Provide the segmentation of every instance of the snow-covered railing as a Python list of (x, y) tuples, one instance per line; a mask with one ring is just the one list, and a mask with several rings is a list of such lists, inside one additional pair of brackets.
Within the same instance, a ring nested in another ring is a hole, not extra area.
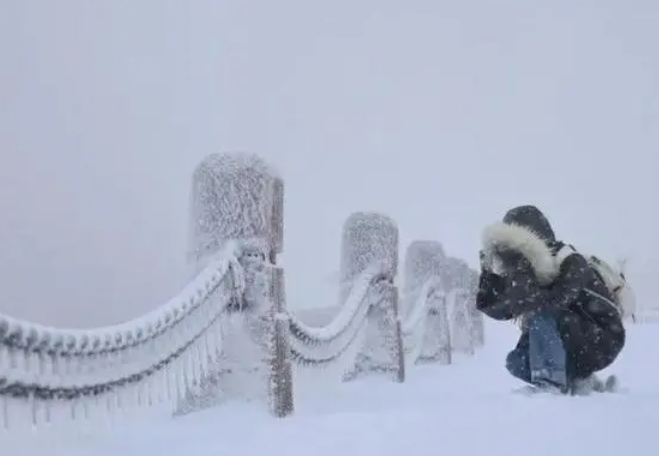
[(397, 224), (386, 215), (360, 211), (347, 218), (343, 230), (338, 313), (324, 328), (308, 325), (286, 309), (284, 270), (276, 264), (283, 247), (284, 180), (257, 156), (248, 154), (215, 154), (205, 159), (193, 173), (190, 207), (190, 250), (187, 258), (196, 276), (179, 295), (149, 314), (121, 325), (85, 330), (50, 328), (0, 315), (0, 429), (119, 414), (163, 403), (177, 415), (220, 403), (226, 398), (263, 396), (274, 416), (287, 416), (294, 411), (294, 386), (309, 372), (320, 373), (322, 377), (346, 380), (372, 373), (392, 374), (397, 382), (404, 382), (407, 367), (420, 362), (450, 363), (453, 352), (471, 353), (483, 343), (481, 315), (475, 311), (475, 275), (462, 260), (446, 257), (439, 242), (417, 241), (408, 248), (405, 267), (405, 290), (400, 299), (397, 283), (399, 236)]
[[(346, 380), (371, 373), (390, 373), (399, 382), (404, 381), (406, 366), (421, 362), (450, 362), (453, 350), (471, 353), (482, 343), (482, 321), (475, 309), (475, 290), (470, 270), (464, 261), (445, 257), (440, 244), (421, 240), (411, 245), (407, 252), (405, 304), (407, 308), (399, 312), (399, 293), (396, 284), (398, 265), (399, 236), (397, 224), (389, 217), (380, 213), (358, 212), (348, 217), (343, 228), (338, 311), (327, 325), (320, 327), (308, 324), (285, 308), (284, 271), (276, 266), (276, 253), (282, 249), (281, 235), (267, 237), (267, 245), (278, 245), (267, 255), (252, 255), (250, 266), (243, 264), (246, 276), (253, 275), (253, 283), (268, 283), (269, 293), (256, 292), (252, 304), (244, 305), (241, 312), (233, 316), (236, 324), (224, 333), (224, 351), (216, 369), (189, 395), (181, 411), (185, 412), (221, 402), (218, 391), (253, 397), (264, 391), (268, 392), (272, 411), (278, 416), (288, 415), (294, 411), (294, 387), (302, 386), (305, 374), (318, 374), (315, 379)], [(202, 262), (220, 246), (226, 234), (217, 235), (198, 228), (199, 235), (193, 239), (195, 249), (191, 258)], [(277, 178), (275, 210), (271, 217), (278, 233), (283, 232), (283, 181)], [(219, 219), (206, 214), (204, 207), (223, 197), (220, 192), (211, 193), (193, 214), (192, 220)], [(255, 245), (254, 250), (260, 252), (264, 245)], [(480, 338), (477, 330), (480, 321)]]
[[(240, 312), (247, 309), (260, 313), (262, 320), (274, 327), (268, 273), (263, 264), (281, 248), (281, 208), (274, 208), (283, 191), (281, 179), (257, 157), (245, 154), (210, 156), (196, 171), (193, 181), (193, 202), (196, 224), (192, 227), (195, 238), (204, 242), (193, 246), (192, 258), (197, 262), (197, 275), (178, 296), (144, 316), (120, 325), (85, 330), (52, 328), (0, 315), (0, 429), (12, 430), (41, 424), (119, 415), (128, 411), (160, 404), (172, 410), (179, 408), (186, 393), (204, 381), (216, 367), (224, 352), (227, 312)], [(199, 206), (213, 209), (208, 215), (199, 213)]]
[(0, 315), (0, 423), (3, 428), (51, 422), (65, 414), (72, 419), (91, 416), (96, 413), (111, 413), (158, 402), (175, 401), (185, 388), (198, 379), (197, 373), (206, 369), (210, 358), (221, 350), (221, 338), (216, 325), (234, 293), (239, 293), (242, 281), (241, 271), (232, 246), (227, 246), (181, 294), (147, 315), (124, 324), (88, 330), (50, 328)]
[(483, 343), (482, 320), (475, 307), (474, 273), (463, 261), (446, 257), (440, 243), (433, 241), (414, 241), (408, 247), (405, 258), (404, 289), (401, 300), (395, 285), (398, 259), (398, 228), (389, 217), (379, 214), (362, 212), (351, 215), (344, 225), (340, 274), (339, 307), (332, 321), (321, 327), (306, 324), (293, 314), (290, 319), (289, 342), (296, 372), (322, 369), (322, 377), (350, 379), (363, 374), (381, 372), (394, 372), (398, 381), (404, 381), (406, 369), (418, 363), (437, 362), (447, 364), (451, 362), (453, 352), (472, 353)]
[(398, 293), (394, 283), (398, 264), (398, 229), (393, 220), (383, 214), (358, 212), (351, 215), (344, 224), (342, 246), (341, 280), (339, 296), (340, 310), (333, 320), (325, 327), (312, 327), (291, 315), (289, 339), (292, 359), (296, 364), (296, 371), (307, 369), (323, 369), (323, 376), (327, 377), (333, 373), (340, 379), (349, 379), (371, 372), (395, 372), (395, 378), (401, 382), (404, 378), (404, 367), (398, 320)]
[(410, 244), (406, 252), (402, 317), (402, 329), (407, 364), (435, 362), (450, 364), (454, 353), (473, 354), (477, 348), (484, 344), (483, 316), (477, 311), (475, 303), (478, 280), (478, 273), (472, 269), (462, 260), (446, 256), (440, 242), (425, 240), (417, 240)]

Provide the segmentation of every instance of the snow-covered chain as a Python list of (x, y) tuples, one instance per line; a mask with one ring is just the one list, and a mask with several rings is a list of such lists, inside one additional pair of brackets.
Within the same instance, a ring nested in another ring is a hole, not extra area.
[(58, 399), (73, 399), (86, 396), (96, 396), (140, 381), (162, 370), (178, 358), (197, 341), (204, 336), (205, 331), (219, 318), (231, 295), (237, 291), (233, 285), (241, 282), (241, 269), (235, 254), (235, 244), (230, 244), (181, 294), (149, 314), (123, 324), (89, 330), (61, 329), (38, 325), (6, 316), (0, 316), (0, 396), (13, 398)]
[[(348, 373), (355, 365), (356, 357), (361, 350), (358, 341), (364, 340), (361, 333), (365, 330), (370, 310), (381, 303), (382, 298), (378, 285), (387, 279), (386, 271), (384, 266), (375, 264), (370, 267), (359, 276), (347, 300), (331, 323), (324, 327), (313, 327), (307, 325), (295, 316), (291, 316), (289, 341), (293, 360), (300, 364), (310, 367), (323, 367), (328, 363), (343, 363), (343, 373)], [(349, 353), (353, 355), (343, 357)]]

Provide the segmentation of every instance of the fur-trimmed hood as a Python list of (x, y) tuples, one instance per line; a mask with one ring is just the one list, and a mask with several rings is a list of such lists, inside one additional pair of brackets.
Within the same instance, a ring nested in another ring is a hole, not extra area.
[(485, 228), (482, 235), (483, 250), (487, 259), (491, 264), (495, 272), (501, 272), (501, 263), (498, 253), (502, 250), (511, 250), (519, 253), (525, 257), (530, 263), (540, 284), (545, 285), (550, 283), (559, 275), (560, 260), (555, 257), (552, 246), (556, 245), (555, 235), (547, 219), (541, 211), (534, 206), (520, 206), (508, 211), (502, 222), (493, 224)]
[(494, 272), (502, 272), (502, 266), (498, 254), (501, 249), (509, 249), (520, 253), (529, 261), (539, 282), (544, 285), (550, 283), (557, 277), (559, 268), (556, 262), (551, 249), (543, 239), (537, 236), (534, 232), (523, 226), (499, 222), (485, 228), (482, 235), (483, 252), (492, 264)]

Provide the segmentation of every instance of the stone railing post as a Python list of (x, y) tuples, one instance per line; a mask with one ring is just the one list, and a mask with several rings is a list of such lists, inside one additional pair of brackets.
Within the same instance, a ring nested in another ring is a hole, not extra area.
[(270, 271), (270, 293), (271, 305), (272, 339), (269, 389), (272, 413), (277, 417), (285, 417), (292, 414), (294, 410), (293, 383), (292, 367), (289, 344), (290, 318), (286, 306), (285, 282), (283, 268), (277, 267), (277, 254), (283, 250), (284, 212), (284, 184), (282, 178), (277, 178), (273, 183), (272, 225), (270, 243), (269, 260), (271, 264)]
[(364, 346), (357, 359), (356, 370), (347, 377), (352, 378), (368, 372), (395, 372), (397, 381), (404, 381), (405, 377), (404, 355), (401, 329), (398, 290), (394, 283), (398, 268), (399, 234), (397, 224), (389, 217), (383, 214), (372, 212), (357, 212), (350, 215), (344, 223), (342, 238), (340, 276), (340, 306), (345, 303), (357, 278), (370, 267), (378, 266), (383, 269), (382, 276), (377, 278), (372, 285), (370, 297), (373, 301), (369, 310)]
[[(421, 299), (426, 299), (428, 308), (424, 327), (416, 330), (422, 330), (421, 348), (418, 357), (414, 362), (425, 363), (440, 362), (444, 364), (451, 364), (451, 335), (449, 325), (449, 318), (445, 292), (443, 288), (442, 275), (446, 266), (446, 256), (441, 243), (431, 240), (415, 240), (409, 244), (405, 254), (404, 287), (404, 300), (407, 313)], [(427, 296), (421, 296), (423, 291), (428, 292)], [(406, 335), (414, 340), (414, 334)]]
[(402, 330), (402, 326), (400, 310), (400, 296), (398, 288), (396, 286), (392, 286), (392, 307), (393, 315), (395, 320), (394, 335), (396, 343), (395, 346), (395, 352), (393, 356), (397, 361), (397, 374), (396, 379), (399, 383), (403, 383), (406, 378), (405, 351)]
[(290, 319), (285, 307), (284, 269), (280, 268), (272, 268), (270, 278), (271, 282), (272, 314), (273, 329), (272, 338), (272, 353), (270, 369), (270, 385), (271, 411), (277, 417), (285, 417), (292, 414), (294, 410), (293, 383), (292, 369), (288, 337), (290, 323)]

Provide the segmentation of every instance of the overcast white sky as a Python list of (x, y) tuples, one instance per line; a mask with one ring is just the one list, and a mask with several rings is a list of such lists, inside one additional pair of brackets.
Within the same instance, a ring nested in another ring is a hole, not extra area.
[(301, 0), (111, 0), (17, 0), (0, 2), (0, 312), (57, 325), (98, 325), (134, 317), (171, 297), (184, 283), (189, 180), (193, 167), (209, 153), (242, 149), (260, 153), (280, 169), (287, 182), (285, 261), (291, 306), (327, 301), (326, 281), (338, 267), (341, 223), (352, 210), (383, 210), (398, 219), (404, 244), (415, 238), (439, 239), (450, 253), (476, 261), (481, 228), (517, 204), (534, 203), (547, 212), (559, 236), (585, 250), (611, 257), (629, 255), (637, 289), (649, 295), (657, 275), (649, 269), (659, 261), (659, 204), (659, 3), (652, 0), (485, 1)]

